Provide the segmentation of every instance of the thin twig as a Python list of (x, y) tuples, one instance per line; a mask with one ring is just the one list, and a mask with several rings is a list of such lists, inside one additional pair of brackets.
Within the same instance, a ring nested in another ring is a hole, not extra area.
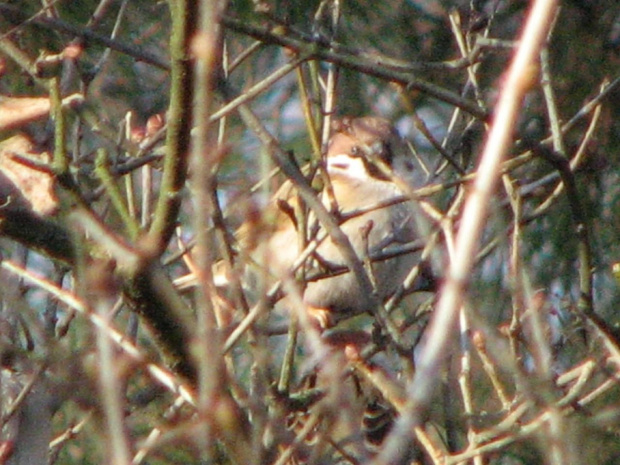
[(387, 66), (378, 65), (376, 61), (365, 57), (336, 52), (315, 42), (314, 43), (282, 34), (274, 34), (269, 29), (251, 24), (229, 16), (224, 15), (221, 22), (228, 28), (243, 33), (270, 44), (276, 44), (294, 50), (299, 54), (309, 53), (318, 59), (330, 62), (346, 68), (354, 70), (383, 79), (401, 84), (410, 90), (419, 90), (438, 99), (459, 107), (476, 117), (483, 120), (487, 118), (487, 114), (475, 104), (441, 87), (418, 78), (411, 71), (400, 71)]

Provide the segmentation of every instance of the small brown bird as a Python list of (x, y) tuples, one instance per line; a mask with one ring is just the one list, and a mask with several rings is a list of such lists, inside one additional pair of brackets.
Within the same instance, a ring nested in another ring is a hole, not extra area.
[[(335, 202), (341, 229), (348, 237), (359, 258), (389, 254), (389, 249), (416, 240), (416, 232), (413, 206), (410, 200), (405, 200), (406, 192), (413, 184), (414, 164), (407, 146), (387, 119), (376, 117), (339, 119), (332, 127), (332, 134), (325, 158), (325, 168), (333, 193), (331, 198), (327, 188), (319, 196), (326, 208)], [(372, 310), (371, 300), (362, 290), (355, 276), (346, 269), (342, 251), (325, 232), (311, 212), (307, 220), (307, 236), (309, 240), (316, 238), (320, 243), (306, 261), (307, 277), (317, 270), (323, 270), (322, 277), (307, 282), (303, 294), (303, 299), (311, 314), (317, 318), (323, 327), (330, 325), (330, 315), (334, 313), (360, 313)], [(264, 214), (266, 230), (256, 231), (258, 225), (247, 221), (239, 230), (237, 236), (241, 250), (246, 250), (251, 273), (267, 273), (274, 281), (290, 275), (293, 266), (302, 254), (294, 212), (298, 205), (293, 184), (287, 181), (276, 193), (268, 205)], [(375, 285), (378, 298), (384, 300), (395, 291), (418, 260), (414, 252), (373, 260), (371, 278)], [(216, 284), (224, 284), (221, 273), (216, 270)]]

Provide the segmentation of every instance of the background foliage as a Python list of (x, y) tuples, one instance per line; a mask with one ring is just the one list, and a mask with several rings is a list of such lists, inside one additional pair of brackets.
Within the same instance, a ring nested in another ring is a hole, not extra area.
[[(367, 314), (352, 318), (321, 335), (312, 327), (289, 325), (286, 311), (262, 311), (274, 303), (235, 287), (224, 300), (212, 287), (209, 265), (233, 248), (232, 232), (243, 220), (257, 222), (265, 199), (285, 176), (269, 176), (289, 151), (300, 164), (320, 160), (325, 115), (381, 115), (393, 121), (428, 169), (420, 174), (419, 198), (427, 204), (419, 218), (429, 236), (438, 238), (426, 252), (439, 279), (451, 257), (448, 249), (471, 178), (530, 4), (519, 1), (262, 1), (196, 2), (20, 0), (0, 3), (0, 165), (2, 271), (0, 329), (2, 412), (0, 463), (379, 463), (387, 446), (367, 424), (370, 410), (390, 423), (407, 409), (407, 391), (435, 300), (432, 292), (405, 299), (389, 314), (398, 334), (388, 333)], [(421, 426), (406, 431), (402, 463), (481, 463), (504, 464), (617, 463), (620, 459), (618, 385), (620, 367), (618, 285), (611, 271), (620, 254), (620, 5), (615, 0), (562, 2), (536, 69), (522, 70), (528, 90), (487, 222), (448, 363)], [(171, 281), (196, 268), (207, 271), (197, 292), (177, 292)], [(199, 243), (193, 259), (183, 252)], [(205, 66), (194, 68), (194, 56)]]

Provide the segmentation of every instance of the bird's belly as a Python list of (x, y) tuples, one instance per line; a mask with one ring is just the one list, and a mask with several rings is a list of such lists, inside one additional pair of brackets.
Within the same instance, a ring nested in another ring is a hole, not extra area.
[[(371, 280), (376, 284), (377, 294), (380, 300), (384, 300), (398, 288), (417, 261), (417, 254), (409, 253), (387, 259), (380, 257), (386, 250), (415, 239), (414, 225), (410, 210), (404, 204), (387, 208), (382, 212), (369, 213), (345, 222), (341, 228), (348, 237), (358, 257), (363, 258), (367, 256), (371, 258), (372, 270)], [(371, 298), (362, 289), (356, 276), (351, 271), (343, 272), (345, 263), (340, 249), (328, 238), (317, 250), (317, 262), (324, 268), (331, 268), (336, 275), (331, 277), (327, 269), (327, 277), (307, 284), (303, 299), (310, 305), (338, 312), (347, 312), (351, 311), (362, 312), (371, 310)], [(363, 234), (367, 234), (366, 240)]]
[[(418, 254), (410, 253), (386, 259), (378, 257), (388, 249), (412, 241), (416, 238), (412, 206), (406, 202), (370, 211), (341, 223), (341, 230), (348, 238), (357, 256), (362, 259), (367, 256), (371, 257), (372, 269), (371, 279), (376, 285), (377, 296), (383, 301), (395, 291), (418, 260)], [(303, 295), (305, 303), (313, 307), (339, 312), (363, 312), (371, 310), (372, 297), (363, 291), (356, 276), (348, 270), (341, 251), (328, 234), (306, 262), (306, 276), (319, 275), (318, 279), (309, 281), (305, 284)], [(294, 227), (283, 229), (272, 235), (262, 253), (253, 253), (254, 259), (262, 265), (262, 270), (270, 275), (275, 280), (292, 276), (292, 268), (300, 254), (299, 241)], [(392, 187), (366, 192), (358, 192), (360, 198), (354, 204), (352, 210), (372, 207), (383, 201), (403, 195)], [(319, 231), (318, 236), (325, 236), (325, 231)], [(309, 221), (310, 225), (313, 220), (311, 215)]]
[[(304, 295), (304, 301), (313, 307), (325, 309), (336, 312), (361, 312), (372, 311), (372, 299), (362, 289), (356, 277), (352, 272), (346, 273), (308, 283)], [(416, 262), (415, 256), (411, 253), (406, 256), (374, 263), (372, 271), (379, 299), (383, 301), (397, 289)]]

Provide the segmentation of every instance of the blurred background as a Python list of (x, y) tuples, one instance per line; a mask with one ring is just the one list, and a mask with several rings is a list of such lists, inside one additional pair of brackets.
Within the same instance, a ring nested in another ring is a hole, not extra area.
[[(399, 335), (387, 334), (366, 314), (340, 324), (323, 334), (290, 323), (286, 312), (268, 312), (276, 299), (238, 287), (223, 296), (207, 283), (197, 294), (175, 291), (171, 281), (196, 269), (187, 253), (208, 227), (203, 243), (212, 245), (196, 266), (220, 259), (237, 244), (231, 238), (240, 223), (259, 217), (269, 195), (283, 182), (270, 146), (239, 110), (246, 107), (299, 166), (318, 164), (326, 144), (325, 117), (376, 115), (389, 119), (407, 140), (419, 166), (418, 198), (429, 205), (419, 217), (430, 245), (428, 258), (439, 283), (449, 260), (447, 231), (458, 230), (460, 207), (494, 116), (492, 112), (531, 3), (523, 1), (263, 1), (17, 0), (0, 3), (0, 248), (2, 255), (0, 342), (2, 409), (0, 463), (44, 463), (371, 463), (406, 402), (406, 391), (436, 294), (430, 291), (409, 297), (387, 309)], [(620, 4), (614, 0), (586, 1), (561, 1), (537, 68), (522, 70), (527, 93), (496, 191), (463, 307), (458, 338), (423, 429), (411, 432), (403, 463), (543, 464), (584, 463), (614, 464), (620, 461), (619, 342), (620, 254)], [(192, 74), (192, 57), (212, 52), (206, 74)], [(386, 431), (375, 435), (367, 420), (376, 409)], [(255, 304), (266, 308), (256, 319), (246, 320)], [(344, 356), (348, 340), (354, 340), (356, 356)], [(215, 10), (210, 30), (200, 13)], [(196, 187), (207, 180), (207, 196)], [(202, 101), (199, 77), (206, 76)], [(215, 30), (212, 43), (203, 32)]]

